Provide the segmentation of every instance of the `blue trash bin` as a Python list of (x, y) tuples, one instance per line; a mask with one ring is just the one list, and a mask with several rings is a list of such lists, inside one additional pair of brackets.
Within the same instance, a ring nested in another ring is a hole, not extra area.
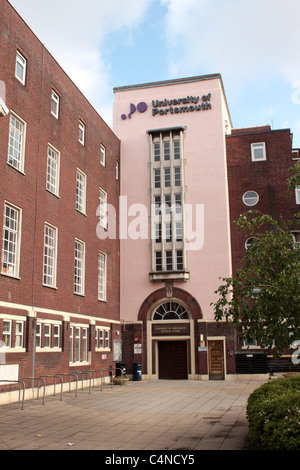
[(142, 379), (142, 373), (141, 364), (140, 362), (137, 362), (133, 363), (133, 381), (141, 381)]

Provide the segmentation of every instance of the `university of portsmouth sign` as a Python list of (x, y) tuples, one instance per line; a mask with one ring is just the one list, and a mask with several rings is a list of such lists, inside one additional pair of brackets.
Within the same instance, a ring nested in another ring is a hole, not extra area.
[(200, 101), (200, 96), (188, 96), (184, 98), (175, 99), (153, 100), (152, 103), (152, 116), (161, 115), (173, 114), (186, 113), (197, 111), (203, 111), (212, 109), (212, 106), (210, 102), (211, 97), (211, 93), (202, 96)]
[[(196, 112), (210, 110), (212, 109), (211, 98), (211, 93), (206, 94), (208, 95), (204, 95), (200, 98), (199, 96), (188, 96), (184, 98), (172, 99), (156, 100), (152, 100), (152, 116), (175, 114)], [(138, 113), (144, 113), (148, 110), (148, 106), (146, 102), (141, 102), (136, 105), (132, 103), (130, 105), (130, 111), (128, 115), (124, 114), (120, 115), (122, 120), (131, 119), (132, 115), (138, 111)]]

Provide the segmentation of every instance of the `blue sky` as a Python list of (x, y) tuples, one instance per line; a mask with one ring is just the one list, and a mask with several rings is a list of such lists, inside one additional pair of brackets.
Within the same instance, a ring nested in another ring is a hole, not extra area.
[(293, 135), (293, 148), (300, 148), (300, 37), (299, 30), (300, 0), (97, 0), (51, 0), (51, 2), (38, 0), (11, 0), (10, 2), (109, 125), (112, 126), (113, 87), (215, 73), (221, 73), (234, 128), (270, 124), (274, 129), (290, 128)]

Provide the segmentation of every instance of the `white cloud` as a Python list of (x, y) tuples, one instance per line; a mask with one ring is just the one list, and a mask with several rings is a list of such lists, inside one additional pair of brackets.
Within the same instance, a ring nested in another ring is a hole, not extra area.
[(170, 52), (169, 61), (170, 75), (178, 75), (183, 68), (192, 72), (199, 70), (207, 72), (219, 72), (228, 76), (230, 80), (237, 81), (248, 76), (253, 78), (268, 79), (274, 74), (281, 75), (290, 81), (300, 79), (300, 62), (295, 59), (299, 53), (300, 40), (299, 29), (300, 4), (299, 0), (227, 0), (226, 2), (218, 0), (161, 0), (168, 10), (166, 21), (167, 38)]
[(127, 2), (123, 0), (87, 0), (83, 2), (79, 0), (55, 0), (44, 2), (37, 0), (10, 0), (12, 4), (33, 31), (82, 92), (107, 122), (111, 125), (112, 94), (110, 73), (111, 65), (102, 50), (103, 43), (107, 35), (112, 32), (124, 29), (124, 37), (130, 37), (131, 30), (137, 26), (143, 19), (152, 0), (131, 0)]

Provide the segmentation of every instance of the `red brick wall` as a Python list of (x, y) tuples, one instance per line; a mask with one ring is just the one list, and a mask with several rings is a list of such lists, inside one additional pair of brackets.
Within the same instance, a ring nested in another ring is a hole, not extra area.
[[(292, 220), (297, 208), (294, 196), (287, 200), (287, 187), (288, 169), (294, 165), (292, 158), (292, 151), (291, 134), (289, 129), (277, 130), (272, 131), (269, 127), (235, 130), (232, 135), (226, 137), (229, 192), (233, 268), (235, 272), (238, 263), (245, 253), (245, 238), (234, 224), (240, 214), (246, 213), (250, 209), (257, 210), (263, 214), (269, 214), (274, 218), (278, 220), (281, 216), (287, 220)], [(251, 162), (251, 143), (265, 142), (267, 161)], [(241, 199), (246, 190), (255, 190), (259, 196), (259, 203), (252, 208), (246, 206)]]

